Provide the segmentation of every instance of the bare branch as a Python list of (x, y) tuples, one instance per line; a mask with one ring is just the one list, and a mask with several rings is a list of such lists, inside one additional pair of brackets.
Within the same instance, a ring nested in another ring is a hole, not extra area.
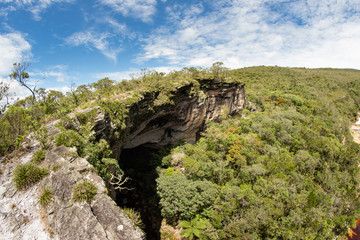
[(128, 188), (123, 186), (124, 184), (130, 180), (132, 179), (128, 177), (125, 177), (124, 179), (124, 174), (119, 175), (115, 176), (112, 174), (111, 173), (111, 178), (109, 182), (111, 185), (115, 186), (115, 189), (122, 190), (128, 190), (130, 191), (134, 189), (132, 188)]

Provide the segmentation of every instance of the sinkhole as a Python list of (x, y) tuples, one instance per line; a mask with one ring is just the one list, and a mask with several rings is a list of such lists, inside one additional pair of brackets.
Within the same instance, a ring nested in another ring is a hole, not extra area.
[(158, 178), (157, 167), (161, 165), (161, 160), (163, 156), (167, 155), (170, 151), (168, 147), (165, 147), (161, 149), (156, 149), (144, 146), (138, 146), (138, 147), (126, 149), (122, 149), (119, 160), (118, 159), (120, 167), (124, 172), (126, 177), (130, 178), (125, 187), (128, 188), (117, 192), (116, 195), (116, 202), (121, 207), (132, 208), (140, 213), (143, 225), (143, 230), (146, 235), (146, 239), (152, 240), (156, 240), (160, 239), (160, 230), (162, 218), (159, 203), (159, 198), (156, 191), (156, 179)]

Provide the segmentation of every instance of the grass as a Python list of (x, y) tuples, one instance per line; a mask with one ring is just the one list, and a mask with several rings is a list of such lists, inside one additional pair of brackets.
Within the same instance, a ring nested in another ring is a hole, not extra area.
[(59, 164), (57, 164), (53, 166), (51, 170), (54, 172), (56, 172), (60, 167), (61, 169), (61, 165)]
[(42, 192), (39, 197), (39, 201), (40, 205), (45, 206), (49, 205), (52, 200), (54, 195), (53, 191), (47, 188), (44, 188)]
[(34, 153), (33, 158), (34, 163), (38, 164), (45, 159), (46, 151), (47, 150), (41, 149), (40, 149)]
[(77, 202), (81, 202), (85, 201), (90, 204), (95, 196), (97, 192), (97, 188), (95, 184), (92, 183), (87, 181), (83, 181), (83, 182), (77, 184), (73, 189), (73, 201)]
[(143, 225), (141, 218), (140, 213), (131, 208), (124, 208), (122, 209), (123, 211), (128, 217), (132, 223), (141, 229), (143, 229), (144, 226)]
[(22, 189), (26, 189), (36, 183), (40, 181), (44, 176), (48, 174), (48, 170), (45, 168), (41, 168), (32, 163), (27, 163), (25, 164), (21, 164), (17, 165), (13, 172), (13, 181), (15, 185), (18, 190)]

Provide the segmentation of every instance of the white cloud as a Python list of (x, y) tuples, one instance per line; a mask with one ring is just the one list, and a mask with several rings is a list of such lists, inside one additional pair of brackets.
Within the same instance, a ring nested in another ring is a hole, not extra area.
[(66, 93), (70, 92), (71, 90), (71, 88), (67, 86), (62, 86), (64, 87), (56, 87), (46, 89), (48, 90), (53, 90), (61, 92), (65, 94)]
[(271, 65), (317, 67), (343, 67), (360, 68), (360, 46), (357, 42), (360, 38), (360, 1), (354, 0), (341, 1), (333, 0), (301, 0), (293, 1), (271, 0), (257, 0), (251, 1), (239, 0), (227, 1), (204, 1), (204, 5), (176, 5), (167, 8), (169, 26), (160, 28), (144, 40), (143, 53), (136, 58), (140, 62), (156, 59), (164, 59), (174, 65), (210, 66), (213, 62), (220, 61), (224, 62), (227, 67), (240, 67), (252, 65)]
[(99, 0), (99, 2), (110, 7), (115, 11), (120, 13), (125, 16), (130, 16), (135, 18), (139, 18), (144, 22), (150, 22), (152, 18), (156, 11), (156, 5), (157, 1), (155, 0)]
[(122, 23), (120, 23), (114, 19), (110, 17), (107, 17), (106, 20), (107, 23), (113, 28), (114, 32), (118, 33), (122, 35), (125, 35), (127, 32), (127, 28), (126, 24)]
[[(141, 69), (136, 69), (134, 68), (127, 71), (117, 72), (111, 72), (97, 73), (93, 75), (93, 78), (97, 80), (107, 77), (112, 80), (119, 81), (123, 80), (127, 80), (131, 79), (132, 74), (133, 75), (136, 77), (141, 71)], [(163, 66), (159, 66), (161, 67), (149, 68), (147, 69), (150, 70), (154, 70), (158, 72), (168, 73), (174, 70), (179, 70), (182, 68), (173, 66), (174, 67)]]
[(49, 80), (53, 80), (53, 79), (58, 82), (67, 82), (70, 80), (74, 80), (75, 78), (76, 77), (69, 76), (68, 70), (68, 66), (66, 65), (53, 65), (55, 66), (51, 66), (47, 67), (45, 71), (37, 71), (29, 72), (29, 75), (31, 75), (33, 79), (39, 79), (37, 80), (39, 84), (43, 83), (43, 80), (47, 81)]
[(41, 18), (40, 14), (47, 8), (51, 6), (52, 4), (61, 3), (70, 3), (74, 1), (75, 0), (0, 0), (0, 3), (4, 3), (8, 6), (1, 7), (0, 10), (0, 15), (6, 16), (10, 12), (15, 11), (19, 9), (23, 9), (32, 13), (35, 20), (40, 20)]
[(23, 60), (27, 60), (31, 55), (31, 46), (21, 33), (8, 33), (6, 34), (0, 34), (0, 76), (2, 76), (10, 74), (12, 67), (13, 62), (19, 62)]
[(112, 37), (112, 34), (108, 33), (100, 33), (92, 31), (86, 31), (82, 32), (79, 32), (75, 33), (70, 36), (65, 40), (66, 44), (73, 46), (84, 46), (91, 50), (95, 48), (101, 52), (102, 54), (111, 59), (116, 62), (117, 56), (121, 49), (113, 49), (110, 45), (110, 43), (108, 39)]

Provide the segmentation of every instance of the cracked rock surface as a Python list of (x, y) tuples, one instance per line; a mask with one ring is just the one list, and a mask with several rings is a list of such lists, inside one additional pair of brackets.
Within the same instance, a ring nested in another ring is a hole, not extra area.
[[(17, 164), (31, 161), (33, 153), (39, 148), (39, 144), (32, 140), (28, 145), (24, 147), (10, 158), (1, 159), (2, 173), (0, 177), (0, 239), (57, 239), (61, 240), (90, 239), (127, 239), (131, 240), (144, 239), (144, 234), (140, 229), (134, 226), (130, 220), (107, 194), (104, 182), (96, 173), (88, 162), (83, 158), (73, 158), (71, 153), (74, 149), (62, 146), (50, 148), (47, 152), (45, 160), (39, 166), (49, 168), (49, 174), (37, 184), (25, 190), (16, 190), (15, 185), (12, 181), (12, 172)], [(98, 189), (94, 199), (90, 204), (86, 202), (79, 203), (72, 200), (72, 190), (75, 185), (84, 180), (94, 183)], [(40, 193), (45, 187), (52, 190), (54, 194), (51, 203), (45, 207), (39, 204)]]

